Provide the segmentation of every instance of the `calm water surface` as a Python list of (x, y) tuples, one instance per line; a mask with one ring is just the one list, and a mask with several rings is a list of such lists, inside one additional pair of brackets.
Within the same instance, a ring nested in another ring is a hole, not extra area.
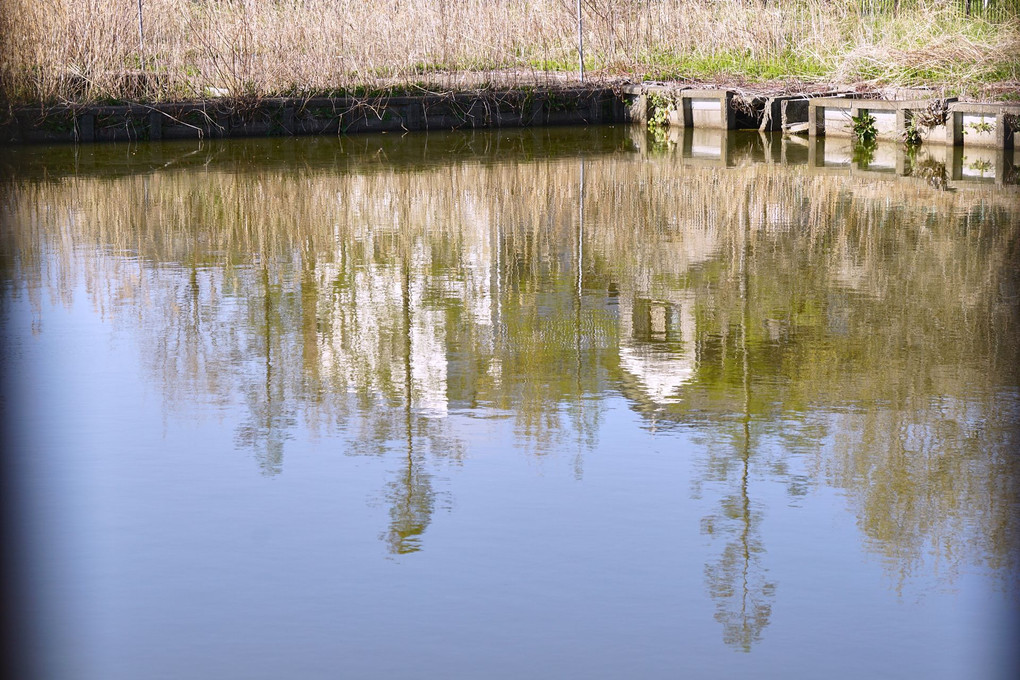
[(35, 677), (109, 680), (141, 678), (1008, 678), (1016, 669), (1020, 311), (1020, 191), (1013, 157), (907, 156), (893, 147), (868, 154), (755, 135), (684, 134), (656, 139), (623, 127), (557, 130), (7, 150), (2, 205), (2, 316), (8, 501), (20, 567), (9, 579), (22, 594), (18, 643)]

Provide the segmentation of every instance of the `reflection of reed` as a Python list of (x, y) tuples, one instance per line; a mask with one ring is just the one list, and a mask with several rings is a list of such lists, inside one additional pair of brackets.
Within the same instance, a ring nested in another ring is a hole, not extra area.
[[(513, 411), (519, 435), (537, 451), (548, 450), (571, 425), (588, 447), (597, 443), (599, 397), (613, 386), (658, 424), (717, 424), (718, 415), (745, 410), (754, 426), (802, 451), (833, 437), (839, 445), (816, 465), (819, 477), (847, 489), (868, 534), (905, 565), (935, 544), (964, 559), (1006, 560), (1015, 523), (1008, 510), (1015, 497), (1016, 464), (1006, 456), (1017, 409), (1004, 395), (1017, 388), (1017, 221), (1011, 197), (994, 191), (942, 192), (923, 186), (813, 175), (809, 169), (759, 165), (719, 170), (623, 154), (585, 159), (583, 213), (579, 213), (581, 168), (575, 159), (498, 164), (465, 163), (406, 171), (386, 165), (342, 173), (296, 167), (243, 172), (166, 171), (106, 180), (81, 178), (8, 184), (4, 205), (3, 266), (15, 293), (69, 300), (80, 281), (106, 318), (139, 328), (150, 369), (162, 384), (169, 409), (191, 402), (225, 404), (241, 393), (251, 418), (238, 439), (260, 451), (268, 470), (278, 469), (287, 433), (300, 418), (312, 428), (344, 427), (363, 453), (376, 453), (405, 438), (407, 394), (413, 430), (412, 482), (427, 450), (456, 456), (460, 448), (444, 426), (446, 409), (481, 406)], [(674, 383), (658, 388), (620, 357), (628, 347), (643, 351), (657, 342), (673, 363), (687, 360)], [(751, 448), (748, 466), (780, 475), (782, 466)], [(965, 508), (987, 508), (978, 526), (967, 526)], [(775, 413), (785, 417), (782, 431), (767, 431)], [(913, 433), (889, 446), (888, 431)], [(906, 479), (930, 480), (923, 489)]]

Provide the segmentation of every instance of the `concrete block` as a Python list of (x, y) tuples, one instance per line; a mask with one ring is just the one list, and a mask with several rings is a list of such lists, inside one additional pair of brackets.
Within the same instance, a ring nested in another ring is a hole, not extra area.
[(820, 134), (833, 137), (853, 137), (853, 119), (854, 112), (852, 106), (842, 103), (835, 106), (818, 107), (819, 117), (818, 122)]
[[(830, 136), (853, 137), (853, 119), (865, 114), (873, 118), (877, 140), (900, 141), (904, 139), (907, 128), (915, 118), (923, 114), (935, 100), (884, 101), (879, 100), (822, 98), (811, 101), (809, 113), (810, 133), (817, 136)], [(961, 144), (965, 125), (962, 117), (957, 117), (954, 128), (951, 113), (946, 125), (919, 128), (923, 142)], [(994, 127), (986, 121), (971, 121), (977, 123), (971, 128), (988, 134)], [(974, 138), (975, 143), (994, 143), (992, 136)], [(952, 107), (955, 99), (944, 100)], [(964, 113), (960, 115), (979, 115), (974, 112)]]
[(648, 112), (648, 96), (644, 92), (634, 95), (628, 95), (626, 102), (626, 112), (625, 117), (628, 122), (638, 123), (643, 125), (647, 124), (649, 119)]
[(726, 90), (682, 90), (680, 94), (680, 107), (686, 127), (722, 129), (736, 129), (736, 113), (732, 106), (733, 92)]
[(984, 146), (1007, 149), (1016, 147), (1016, 132), (1014, 128), (1020, 120), (1020, 104), (971, 103), (955, 102), (949, 108), (946, 139), (965, 146)]
[[(865, 100), (855, 100), (852, 105), (852, 117), (859, 119), (862, 115), (870, 116), (874, 121), (874, 126), (876, 134), (876, 140), (883, 140), (898, 141), (902, 140), (904, 127), (903, 122), (904, 118), (903, 109), (906, 103), (897, 101)], [(850, 133), (852, 134), (852, 121)]]
[(853, 133), (848, 123), (852, 113), (852, 98), (841, 97), (819, 97), (810, 99), (808, 105), (808, 115), (809, 133), (811, 137), (836, 136), (849, 136)]

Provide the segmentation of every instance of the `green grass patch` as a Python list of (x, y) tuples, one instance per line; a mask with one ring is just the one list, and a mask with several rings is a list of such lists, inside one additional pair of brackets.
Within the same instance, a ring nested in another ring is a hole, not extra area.
[(754, 55), (747, 52), (734, 51), (710, 54), (657, 55), (648, 59), (646, 66), (647, 79), (668, 80), (682, 78), (709, 79), (722, 74), (742, 77), (755, 81), (764, 81), (793, 78), (809, 80), (826, 77), (830, 71), (825, 64), (812, 56), (788, 51), (777, 54)]
[[(540, 71), (559, 72), (577, 72), (579, 62), (576, 53), (571, 57), (564, 58), (550, 57), (541, 57), (528, 59), (526, 62), (528, 66)], [(586, 58), (584, 64), (586, 71), (593, 71), (597, 69), (598, 65), (595, 59), (590, 58)]]

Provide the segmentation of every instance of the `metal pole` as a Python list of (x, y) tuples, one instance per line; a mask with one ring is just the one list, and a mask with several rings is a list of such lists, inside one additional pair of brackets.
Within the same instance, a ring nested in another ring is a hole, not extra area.
[(577, 29), (578, 39), (579, 61), (580, 80), (584, 82), (584, 62), (583, 39), (582, 14), (581, 0), (577, 0)]
[(138, 10), (138, 20), (139, 40), (139, 44), (140, 52), (144, 50), (143, 18), (142, 0), (137, 0)]

